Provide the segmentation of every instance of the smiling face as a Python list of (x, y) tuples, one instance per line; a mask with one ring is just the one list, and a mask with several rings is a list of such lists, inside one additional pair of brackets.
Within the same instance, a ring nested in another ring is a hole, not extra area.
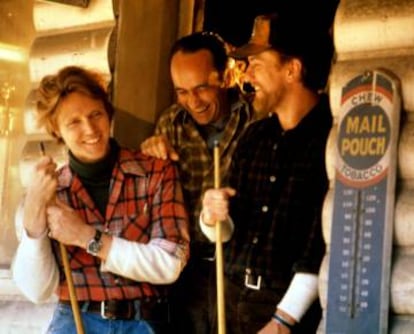
[(254, 56), (249, 57), (249, 64), (247, 69), (245, 79), (254, 87), (255, 93), (253, 103), (254, 108), (259, 112), (274, 112), (283, 102), (287, 89), (287, 85), (289, 81), (289, 67), (287, 62), (282, 62), (280, 55), (275, 51), (269, 50), (260, 53)]
[(221, 109), (224, 103), (223, 100), (224, 91), (221, 87), (222, 82), (218, 72), (213, 63), (212, 54), (207, 50), (203, 49), (193, 53), (178, 52), (172, 57), (170, 69), (172, 81), (177, 95), (177, 102), (190, 113), (196, 123), (201, 125), (205, 125), (218, 120), (221, 116)]
[(110, 119), (102, 101), (93, 98), (81, 92), (72, 92), (60, 101), (57, 109), (56, 122), (56, 135), (61, 137), (72, 153), (77, 159), (83, 162), (95, 162), (104, 158), (109, 151), (110, 125)]

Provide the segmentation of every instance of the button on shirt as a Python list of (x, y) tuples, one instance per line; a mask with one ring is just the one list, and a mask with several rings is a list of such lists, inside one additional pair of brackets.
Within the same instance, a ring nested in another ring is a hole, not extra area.
[(287, 287), (295, 271), (317, 273), (325, 250), (321, 230), (321, 210), (328, 183), (325, 167), (325, 149), (327, 137), (331, 128), (332, 120), (327, 97), (323, 96), (317, 106), (293, 129), (284, 132), (276, 115), (272, 115), (251, 125), (240, 140), (233, 157), (232, 165), (229, 173), (231, 186), (237, 190), (237, 195), (230, 200), (230, 213), (235, 225), (234, 234), (225, 249), (226, 264), (225, 269), (227, 275), (236, 277), (245, 272), (246, 268), (250, 268), (253, 274), (262, 276), (265, 280), (273, 282), (276, 286)]

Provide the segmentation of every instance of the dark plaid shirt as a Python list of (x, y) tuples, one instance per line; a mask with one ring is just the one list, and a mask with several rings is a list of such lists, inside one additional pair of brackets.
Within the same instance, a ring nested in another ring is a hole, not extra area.
[(321, 210), (328, 183), (325, 167), (325, 148), (328, 134), (331, 128), (332, 120), (327, 97), (323, 96), (318, 105), (293, 129), (285, 131), (281, 128), (278, 118), (274, 114), (251, 125), (240, 140), (233, 157), (233, 161), (230, 171), (230, 185), (237, 190), (237, 195), (231, 201), (231, 213), (235, 226), (234, 236), (226, 246), (226, 262), (225, 271), (228, 276), (242, 277), (246, 269), (250, 269), (254, 275), (261, 275), (264, 283), (275, 287), (286, 288), (295, 272), (317, 273), (325, 250), (321, 232)]
[[(66, 202), (78, 212), (85, 221), (111, 235), (145, 244), (152, 239), (159, 239), (160, 246), (166, 250), (174, 256), (188, 258), (189, 252), (188, 218), (183, 202), (183, 196), (178, 181), (178, 173), (175, 168), (170, 162), (145, 156), (138, 152), (121, 149), (112, 174), (109, 192), (109, 198), (105, 217), (103, 217), (83, 186), (78, 176), (73, 175), (69, 167), (65, 165), (60, 171), (58, 193), (59, 198)], [(144, 297), (158, 296), (164, 292), (161, 288), (146, 282), (139, 282), (107, 272), (100, 271), (101, 259), (88, 254), (85, 250), (77, 247), (67, 247), (77, 298), (81, 300), (134, 299)], [(61, 275), (60, 279), (59, 294), (60, 299), (68, 300), (69, 296), (67, 284), (63, 274), (63, 268), (56, 241), (53, 244), (54, 252), (57, 257)], [(175, 243), (175, 247), (162, 247), (162, 240), (166, 240)]]
[[(201, 198), (203, 193), (208, 189), (214, 187), (214, 175), (213, 154), (208, 148), (206, 140), (202, 136), (197, 128), (196, 124), (189, 113), (179, 105), (175, 104), (170, 107), (162, 113), (157, 123), (155, 132), (166, 136), (180, 157), (178, 165), (180, 173), (180, 180), (183, 187), (185, 200), (190, 216), (190, 234), (193, 242), (207, 243), (207, 240), (200, 230), (198, 221), (201, 207)], [(219, 142), (220, 156), (220, 176), (223, 181), (225, 179), (237, 141), (244, 130), (252, 121), (255, 116), (248, 103), (239, 96), (235, 90), (229, 90), (228, 92), (231, 105), (229, 118)]]

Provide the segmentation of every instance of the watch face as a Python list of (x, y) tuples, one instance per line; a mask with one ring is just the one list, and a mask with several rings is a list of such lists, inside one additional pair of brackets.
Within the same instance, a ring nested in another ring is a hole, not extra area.
[(87, 246), (87, 250), (86, 248), (87, 253), (97, 256), (95, 255), (101, 250), (102, 246), (101, 235), (102, 237), (102, 232), (98, 230), (96, 230), (96, 233), (93, 239), (90, 240)]
[(98, 253), (101, 249), (102, 247), (102, 243), (100, 241), (96, 241), (94, 238), (93, 241), (92, 239), (88, 245), (88, 253), (94, 254)]

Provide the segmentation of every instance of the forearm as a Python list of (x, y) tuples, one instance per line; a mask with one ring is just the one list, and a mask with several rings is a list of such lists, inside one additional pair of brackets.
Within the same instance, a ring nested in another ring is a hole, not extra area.
[(43, 302), (50, 298), (57, 288), (59, 283), (59, 271), (51, 248), (51, 244), (45, 233), (38, 238), (30, 238), (25, 230), (23, 231), (22, 238), (17, 250), (12, 266), (12, 272), (15, 283), (26, 297), (33, 302), (38, 303)]
[[(132, 279), (136, 281), (147, 282), (155, 284), (166, 284), (174, 282), (178, 277), (182, 269), (186, 263), (185, 251), (180, 248), (180, 246), (168, 240), (154, 239), (149, 243), (145, 244), (114, 237), (105, 262), (102, 263), (102, 271), (109, 271), (118, 275)], [(175, 248), (175, 252), (170, 251)]]
[(37, 238), (41, 235), (44, 234), (47, 228), (46, 215), (46, 203), (39, 204), (34, 202), (35, 201), (28, 196), (24, 200), (17, 209), (22, 213), (21, 220), (22, 218), (22, 228), (24, 228), (28, 236), (32, 238)]
[(318, 295), (318, 276), (314, 274), (306, 273), (296, 273), (292, 280), (290, 285), (284, 296), (281, 301), (278, 305), (277, 308), (285, 312), (297, 321), (299, 321), (309, 308), (312, 303), (317, 299)]

